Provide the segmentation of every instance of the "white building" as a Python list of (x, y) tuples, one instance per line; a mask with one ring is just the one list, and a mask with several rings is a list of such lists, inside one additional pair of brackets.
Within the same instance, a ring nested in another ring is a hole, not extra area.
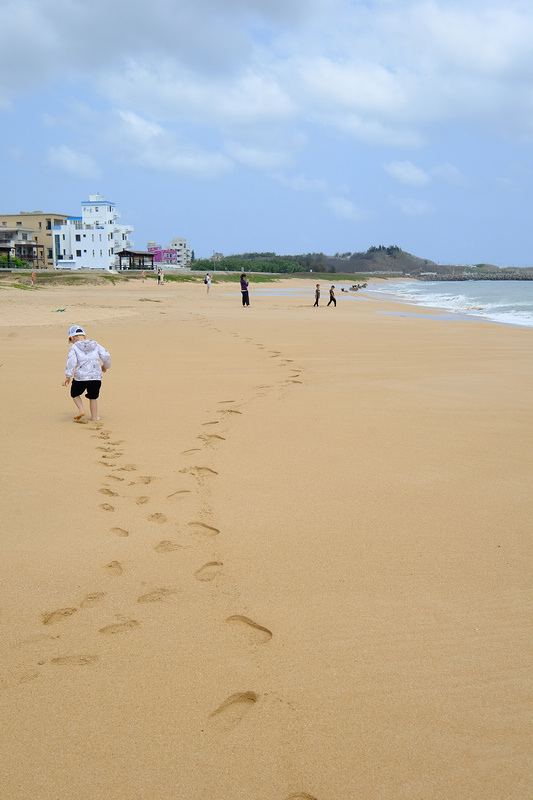
[(105, 200), (101, 195), (90, 195), (88, 201), (82, 202), (82, 217), (68, 217), (66, 225), (53, 226), (53, 252), (55, 268), (72, 269), (86, 268), (104, 270), (113, 270), (118, 262), (117, 253), (126, 249), (132, 249), (133, 243), (129, 236), (134, 226), (120, 225), (115, 221), (121, 216), (115, 209), (115, 204)]

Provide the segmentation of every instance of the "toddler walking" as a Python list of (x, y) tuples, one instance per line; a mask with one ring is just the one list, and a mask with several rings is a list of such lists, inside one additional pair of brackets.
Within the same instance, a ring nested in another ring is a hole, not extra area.
[(82, 397), (84, 390), (89, 401), (92, 422), (100, 419), (97, 414), (97, 402), (100, 392), (102, 375), (111, 367), (110, 353), (95, 341), (87, 339), (83, 327), (74, 325), (69, 328), (68, 335), (71, 346), (68, 354), (65, 372), (66, 377), (62, 384), (67, 387), (72, 379), (70, 394), (77, 408), (77, 413), (73, 419), (79, 421), (85, 414)]

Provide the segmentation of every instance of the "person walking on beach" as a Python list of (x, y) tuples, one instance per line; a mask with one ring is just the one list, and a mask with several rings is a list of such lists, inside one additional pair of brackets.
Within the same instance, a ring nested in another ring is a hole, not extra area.
[(160, 267), (158, 270), (157, 276), (158, 274), (158, 285), (163, 285), (164, 281), (163, 271)]
[(250, 306), (249, 297), (249, 290), (248, 292), (249, 281), (246, 277), (245, 273), (242, 273), (240, 277), (240, 282), (242, 297), (242, 303), (243, 307)]
[(207, 294), (209, 294), (211, 282), (211, 277), (209, 273), (207, 273), (205, 278), (204, 282), (206, 285)]
[(315, 294), (315, 302), (313, 307), (317, 307), (319, 306), (320, 292), (320, 285), (316, 283)]
[(35, 282), (36, 276), (35, 270), (32, 270), (31, 275), (31, 286), (33, 287), (35, 286)]
[(336, 308), (336, 300), (334, 291), (336, 286), (332, 285), (329, 291), (329, 294), (330, 298), (328, 304), (327, 303), (328, 307), (333, 301), (333, 303)]
[(143, 283), (145, 282), (146, 274), (145, 270), (142, 271), (141, 279), (142, 277), (142, 281)]
[(84, 390), (89, 401), (92, 422), (100, 419), (97, 414), (97, 402), (100, 392), (102, 375), (111, 367), (110, 353), (95, 341), (87, 338), (82, 327), (74, 325), (69, 328), (68, 335), (71, 346), (68, 354), (65, 372), (66, 377), (62, 384), (67, 387), (72, 379), (70, 394), (77, 408), (77, 413), (73, 419), (79, 421), (85, 414), (82, 397)]

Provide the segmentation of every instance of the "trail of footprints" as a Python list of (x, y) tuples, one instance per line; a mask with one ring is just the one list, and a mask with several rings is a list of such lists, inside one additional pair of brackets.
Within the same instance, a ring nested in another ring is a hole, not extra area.
[[(125, 499), (133, 501), (140, 511), (151, 502), (150, 494), (140, 494), (133, 498), (123, 492), (123, 487), (138, 487), (142, 490), (157, 480), (154, 476), (137, 475), (137, 465), (123, 462), (124, 452), (120, 447), (124, 442), (113, 438), (112, 433), (98, 422), (91, 430), (99, 443), (96, 447), (99, 457), (98, 463), (109, 470), (104, 478), (108, 482), (98, 489), (98, 494), (108, 498), (98, 506), (105, 514), (116, 514), (117, 504)], [(260, 700), (260, 696), (253, 691), (235, 692), (227, 698), (208, 716), (211, 729), (223, 733), (228, 733), (238, 726)], [(216, 418), (205, 421), (200, 427), (208, 430), (196, 435), (201, 445), (182, 452), (183, 457), (214, 449), (227, 439), (221, 433), (211, 432), (212, 428), (243, 413), (234, 399), (225, 399), (217, 402)], [(153, 548), (158, 554), (167, 554), (214, 540), (222, 533), (218, 528), (201, 520), (191, 520), (182, 527), (185, 536), (179, 541), (163, 538)], [(247, 646), (264, 646), (273, 638), (271, 630), (245, 615), (234, 614), (226, 618), (224, 624), (237, 643)], [(43, 627), (63, 626), (68, 618), (85, 610), (94, 608), (105, 602), (106, 591), (90, 592), (76, 605), (45, 612), (40, 616)], [(200, 494), (206, 493), (208, 484), (219, 474), (210, 466), (200, 463), (183, 467), (179, 472), (195, 480)], [(49, 663), (55, 666), (82, 667), (99, 663), (99, 655), (92, 653), (75, 653), (51, 656)], [(178, 588), (160, 587), (145, 592), (137, 597), (138, 604), (175, 602), (181, 592)], [(124, 618), (119, 616), (117, 621), (98, 627), (98, 634), (110, 636), (129, 634), (142, 624), (133, 617)], [(199, 566), (193, 574), (200, 584), (212, 583), (223, 574), (224, 563), (218, 560), (211, 560)], [(282, 385), (302, 382), (299, 377), (302, 371), (291, 366), (293, 360), (281, 358), (281, 351), (270, 350), (267, 357), (279, 360), (279, 366), (290, 370)], [(124, 576), (125, 565), (119, 560), (113, 560), (103, 566), (104, 571), (111, 579)], [(170, 510), (191, 495), (191, 490), (179, 488), (166, 497)], [(164, 526), (169, 520), (168, 514), (155, 509), (144, 517), (150, 524)], [(45, 640), (49, 643), (62, 637), (38, 634), (18, 644), (19, 648)], [(130, 532), (118, 524), (108, 528), (112, 535), (121, 538), (129, 538)], [(284, 800), (317, 800), (306, 792), (288, 795)], [(266, 390), (275, 388), (277, 382), (254, 387), (258, 396), (263, 396)], [(38, 677), (39, 673), (34, 672), (21, 675), (17, 683), (21, 684)], [(264, 344), (256, 344), (257, 349), (264, 350)], [(38, 661), (41, 666), (46, 662)]]

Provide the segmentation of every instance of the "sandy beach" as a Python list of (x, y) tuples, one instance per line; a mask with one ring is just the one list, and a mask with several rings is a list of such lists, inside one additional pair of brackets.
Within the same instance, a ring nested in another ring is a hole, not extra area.
[[(531, 470), (533, 363), (533, 330), (478, 321), (433, 319), (427, 310), (337, 293), (337, 308), (327, 308), (327, 286), (322, 284), (321, 308), (312, 308), (314, 281), (287, 280), (269, 295), (250, 284), (251, 308), (242, 309), (236, 284), (193, 284), (145, 282), (69, 288), (0, 289), (2, 579), (0, 591), (1, 669), (0, 797), (10, 800), (505, 800), (531, 800), (533, 793), (531, 710)], [(97, 423), (72, 421), (76, 410), (63, 381), (71, 324), (79, 324), (111, 353), (112, 368), (104, 377)], [(283, 293), (282, 288), (306, 287), (307, 295)], [(410, 316), (379, 313), (404, 309)]]

